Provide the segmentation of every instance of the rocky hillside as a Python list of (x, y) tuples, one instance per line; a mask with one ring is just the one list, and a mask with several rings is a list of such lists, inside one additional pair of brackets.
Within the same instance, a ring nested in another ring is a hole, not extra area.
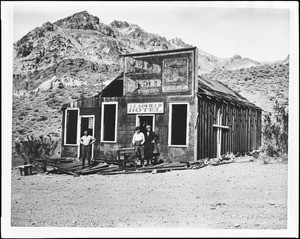
[[(122, 61), (120, 54), (135, 52), (149, 51), (187, 47), (192, 46), (177, 38), (168, 40), (164, 37), (145, 31), (137, 25), (121, 21), (114, 21), (108, 25), (101, 23), (99, 18), (83, 11), (52, 23), (48, 22), (32, 30), (14, 44), (13, 85), (13, 140), (21, 136), (32, 133), (60, 136), (61, 128), (61, 114), (59, 110), (62, 104), (82, 98), (94, 95), (100, 91), (107, 81), (111, 80), (122, 72)], [(208, 78), (220, 80), (247, 97), (256, 103), (259, 95), (265, 96), (261, 90), (261, 78), (266, 82), (266, 92), (273, 92), (274, 99), (281, 94), (287, 99), (288, 71), (288, 64), (280, 63), (264, 65), (256, 61), (236, 55), (231, 58), (221, 59), (201, 50), (200, 46), (198, 58), (199, 66), (199, 74), (203, 74)], [(269, 73), (264, 72), (266, 68)]]
[(286, 58), (286, 60), (276, 62), (276, 63), (260, 65), (248, 68), (244, 68), (231, 70), (224, 70), (216, 69), (209, 73), (201, 75), (203, 78), (208, 79), (220, 81), (246, 98), (260, 107), (266, 112), (273, 112), (273, 106), (276, 100), (283, 106), (286, 106), (288, 110), (289, 72), (289, 62)]

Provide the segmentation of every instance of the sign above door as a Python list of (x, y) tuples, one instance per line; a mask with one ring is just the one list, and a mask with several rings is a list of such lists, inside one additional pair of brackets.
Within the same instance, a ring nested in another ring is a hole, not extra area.
[(164, 113), (164, 102), (154, 102), (152, 103), (128, 103), (127, 108), (127, 114), (144, 114), (142, 113), (148, 114), (150, 113), (155, 114)]

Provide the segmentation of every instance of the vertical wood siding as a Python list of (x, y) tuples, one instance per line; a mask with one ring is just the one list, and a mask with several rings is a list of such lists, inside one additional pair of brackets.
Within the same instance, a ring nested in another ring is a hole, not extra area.
[(212, 125), (217, 123), (217, 113), (219, 108), (222, 115), (222, 125), (230, 127), (227, 129), (222, 129), (222, 135), (221, 154), (232, 153), (246, 153), (259, 148), (261, 145), (261, 111), (253, 108), (248, 108), (219, 101), (208, 99), (203, 97), (199, 97), (198, 111), (199, 113), (199, 119), (197, 127), (198, 147), (198, 159), (213, 158), (217, 156), (217, 128)]

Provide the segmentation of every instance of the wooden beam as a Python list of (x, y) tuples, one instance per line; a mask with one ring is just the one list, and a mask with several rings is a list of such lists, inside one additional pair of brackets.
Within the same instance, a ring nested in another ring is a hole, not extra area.
[(213, 124), (213, 128), (214, 127), (220, 128), (229, 129), (229, 126), (225, 126), (221, 125)]

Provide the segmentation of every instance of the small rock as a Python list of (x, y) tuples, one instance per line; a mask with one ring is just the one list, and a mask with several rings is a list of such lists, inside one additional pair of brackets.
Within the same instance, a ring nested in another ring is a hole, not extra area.
[(19, 180), (22, 178), (20, 177), (18, 178), (16, 179)]
[(270, 205), (275, 205), (275, 203), (273, 202), (269, 202)]
[(155, 174), (157, 173), (157, 169), (153, 169), (155, 170), (151, 170), (153, 171), (150, 173)]
[(233, 226), (237, 227), (240, 227), (240, 224), (236, 224)]

